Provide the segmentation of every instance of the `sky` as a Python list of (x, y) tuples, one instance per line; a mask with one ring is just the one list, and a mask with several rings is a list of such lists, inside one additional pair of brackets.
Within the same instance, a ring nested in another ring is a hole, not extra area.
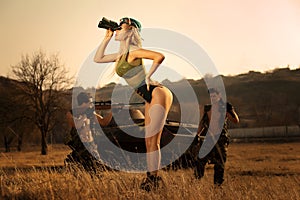
[[(184, 35), (202, 47), (213, 62), (219, 73), (225, 75), (234, 75), (247, 72), (251, 70), (264, 72), (276, 68), (290, 66), (290, 68), (300, 68), (300, 0), (183, 0), (154, 0), (148, 1), (138, 0), (116, 1), (90, 0), (86, 1), (78, 0), (0, 0), (0, 22), (1, 26), (0, 37), (0, 76), (11, 76), (11, 66), (15, 65), (20, 62), (22, 54), (31, 54), (35, 51), (42, 49), (48, 54), (58, 53), (62, 64), (73, 74), (78, 74), (82, 65), (93, 51), (97, 48), (105, 34), (105, 30), (96, 28), (99, 21), (103, 16), (116, 21), (125, 15), (138, 19), (144, 28), (154, 28), (167, 29)], [(172, 66), (175, 71), (183, 65)]]

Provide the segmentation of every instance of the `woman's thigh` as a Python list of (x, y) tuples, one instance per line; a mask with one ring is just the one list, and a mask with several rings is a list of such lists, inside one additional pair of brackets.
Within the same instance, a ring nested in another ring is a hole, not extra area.
[(172, 98), (172, 93), (167, 88), (163, 87), (158, 87), (153, 90), (151, 103), (146, 103), (145, 108), (145, 118), (146, 132), (146, 136), (149, 137), (153, 136), (161, 131), (163, 127), (168, 113), (172, 104), (173, 96)]
[(167, 88), (163, 86), (159, 87), (157, 87), (153, 90), (152, 95), (152, 100), (150, 104), (151, 105), (153, 105), (158, 104), (162, 106), (163, 106), (168, 112), (170, 108), (173, 100), (173, 96), (170, 90)]

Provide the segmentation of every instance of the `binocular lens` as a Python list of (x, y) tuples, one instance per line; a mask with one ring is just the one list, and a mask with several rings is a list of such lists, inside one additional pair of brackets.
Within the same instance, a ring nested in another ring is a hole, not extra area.
[(121, 28), (118, 23), (111, 20), (109, 20), (104, 17), (103, 17), (101, 21), (99, 22), (98, 27), (100, 28), (109, 29), (113, 31), (118, 30), (122, 29)]

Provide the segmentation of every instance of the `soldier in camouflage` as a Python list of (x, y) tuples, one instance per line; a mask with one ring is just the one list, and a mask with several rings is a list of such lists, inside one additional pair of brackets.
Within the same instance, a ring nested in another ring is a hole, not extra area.
[(95, 130), (92, 126), (98, 121), (101, 126), (107, 126), (110, 122), (112, 118), (112, 114), (111, 113), (104, 118), (95, 112), (92, 101), (92, 99), (87, 93), (81, 92), (77, 97), (78, 107), (71, 110), (67, 113), (67, 119), (68, 123), (71, 128), (70, 134), (68, 136), (65, 143), (72, 149), (72, 151), (65, 160), (65, 164), (74, 163), (78, 163), (82, 165), (86, 170), (95, 172), (101, 163), (97, 145), (94, 140), (95, 136)]
[[(204, 176), (205, 166), (207, 163), (214, 164), (214, 184), (219, 186), (223, 183), (224, 179), (224, 175), (225, 165), (227, 158), (227, 151), (229, 143), (229, 137), (227, 125), (228, 124), (228, 120), (235, 123), (239, 123), (239, 119), (233, 107), (230, 103), (226, 103), (222, 101), (221, 95), (217, 89), (211, 88), (209, 92), (212, 104), (213, 105), (206, 105), (202, 108), (201, 113), (204, 113), (199, 123), (197, 134), (197, 138), (206, 138), (210, 137), (214, 139), (215, 133), (221, 133), (219, 137), (211, 151), (204, 157), (200, 159), (198, 156), (196, 159), (196, 165), (194, 173), (196, 178), (200, 179)], [(200, 147), (203, 143), (204, 139), (199, 139)], [(225, 120), (223, 125), (219, 122)], [(211, 117), (213, 112), (214, 118), (212, 119)]]

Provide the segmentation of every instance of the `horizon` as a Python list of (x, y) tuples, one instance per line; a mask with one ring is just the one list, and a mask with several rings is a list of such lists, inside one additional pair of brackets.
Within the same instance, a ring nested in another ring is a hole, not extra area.
[[(220, 74), (214, 75), (210, 74), (206, 74), (202, 77), (198, 79), (182, 77), (181, 79), (175, 80), (171, 80), (167, 78), (163, 79), (164, 80), (159, 81), (160, 83), (167, 82), (174, 83), (178, 83), (185, 80), (190, 81), (188, 80), (199, 81), (209, 78), (216, 78), (220, 76), (223, 77), (231, 78), (236, 77), (243, 75), (248, 75), (252, 73), (258, 73), (264, 75), (275, 73), (278, 71), (283, 70), (288, 70), (291, 72), (300, 70), (300, 66), (297, 68), (290, 68), (289, 66), (285, 66), (287, 67), (275, 68), (271, 69), (263, 72), (254, 70), (249, 70), (248, 72), (236, 74), (234, 75), (226, 75)], [(81, 88), (85, 90), (96, 89), (96, 90), (99, 89), (104, 88), (112, 84), (123, 86), (128, 86), (128, 84), (124, 81), (117, 82), (113, 81), (111, 81), (102, 86), (96, 85), (98, 86), (87, 86), (72, 84), (73, 85), (69, 88), (67, 88), (67, 90), (71, 90), (75, 88)], [(15, 81), (19, 81), (10, 77), (0, 75), (0, 78), (9, 79)]]

